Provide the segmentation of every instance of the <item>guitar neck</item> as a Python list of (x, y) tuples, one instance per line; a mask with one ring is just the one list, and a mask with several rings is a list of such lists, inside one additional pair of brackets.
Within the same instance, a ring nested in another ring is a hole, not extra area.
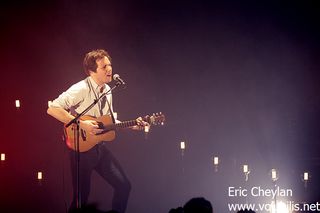
[(125, 121), (118, 123), (114, 124), (114, 127), (117, 129), (123, 128), (127, 128), (137, 125), (137, 121), (135, 120), (128, 120), (130, 121)]
[[(125, 128), (127, 128), (138, 125), (138, 122), (135, 120), (130, 120), (126, 121), (123, 121), (119, 123), (112, 123), (104, 126), (105, 130), (109, 131), (111, 130), (115, 130)], [(155, 114), (157, 115), (147, 116), (143, 117), (142, 120), (150, 124), (151, 125), (156, 125), (160, 123), (163, 124), (164, 120), (164, 115), (160, 114), (161, 115)]]

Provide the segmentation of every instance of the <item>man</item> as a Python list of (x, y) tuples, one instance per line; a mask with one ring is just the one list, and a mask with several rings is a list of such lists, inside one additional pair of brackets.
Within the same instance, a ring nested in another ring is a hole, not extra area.
[[(80, 113), (96, 100), (102, 94), (108, 91), (111, 88), (106, 84), (112, 81), (112, 71), (111, 58), (105, 50), (98, 49), (87, 53), (83, 62), (84, 70), (89, 77), (71, 86), (68, 90), (64, 92), (56, 99), (52, 103), (48, 108), (47, 113), (65, 124), (69, 123), (74, 117), (71, 112)], [(80, 152), (80, 167), (79, 172), (81, 196), (81, 205), (86, 205), (90, 190), (90, 179), (93, 169), (106, 180), (114, 189), (112, 204), (112, 208), (120, 213), (125, 212), (130, 191), (131, 186), (128, 179), (117, 160), (107, 148), (102, 141), (86, 152)], [(98, 117), (105, 115), (109, 115), (113, 112), (112, 105), (112, 95), (108, 94), (103, 98), (90, 110), (85, 114), (91, 116)], [(97, 135), (103, 131), (95, 120), (80, 120), (80, 128), (84, 130), (87, 134)], [(74, 209), (76, 206), (77, 195), (76, 188), (77, 179), (75, 170), (76, 164), (74, 156), (75, 152), (70, 149), (73, 185), (73, 200), (70, 209)], [(142, 130), (144, 126), (149, 125), (140, 118), (136, 119), (138, 125), (131, 128), (135, 130)]]

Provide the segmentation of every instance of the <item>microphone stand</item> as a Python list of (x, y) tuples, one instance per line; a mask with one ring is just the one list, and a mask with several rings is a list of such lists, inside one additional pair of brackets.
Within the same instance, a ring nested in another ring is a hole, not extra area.
[(96, 99), (95, 99), (91, 105), (90, 105), (79, 114), (73, 119), (68, 123), (65, 126), (66, 128), (73, 124), (77, 125), (76, 126), (75, 141), (75, 147), (76, 153), (75, 151), (76, 159), (76, 207), (77, 209), (81, 209), (81, 199), (80, 180), (80, 176), (79, 172), (80, 166), (80, 154), (79, 145), (80, 125), (80, 117), (84, 115), (86, 113), (98, 103), (102, 97), (103, 97), (110, 93), (117, 87), (123, 84), (121, 83), (123, 82), (117, 81), (115, 85)]

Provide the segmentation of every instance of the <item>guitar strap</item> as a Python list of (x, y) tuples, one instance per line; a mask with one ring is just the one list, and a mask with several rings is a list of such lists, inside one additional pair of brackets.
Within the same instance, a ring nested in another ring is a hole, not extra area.
[(105, 97), (106, 102), (108, 106), (110, 115), (113, 122), (115, 125), (115, 120), (113, 112), (109, 102), (107, 98)]
[[(112, 110), (111, 105), (108, 100), (106, 96), (108, 95), (105, 95), (105, 96), (101, 98), (100, 103), (99, 109), (100, 111), (100, 116), (103, 116), (103, 114), (102, 110), (104, 106), (103, 104), (107, 103), (109, 112), (113, 123), (115, 123), (115, 120), (114, 115)], [(88, 77), (87, 80), (87, 81), (91, 90), (92, 90), (95, 96), (96, 100), (98, 99), (98, 96), (93, 88), (93, 87), (90, 80), (89, 79)]]

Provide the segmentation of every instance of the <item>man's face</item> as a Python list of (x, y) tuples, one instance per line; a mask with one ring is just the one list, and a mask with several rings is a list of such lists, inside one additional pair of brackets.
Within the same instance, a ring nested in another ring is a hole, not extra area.
[(112, 68), (110, 60), (106, 57), (104, 57), (104, 58), (96, 60), (97, 66), (96, 72), (91, 72), (90, 76), (91, 75), (98, 85), (102, 85), (102, 84), (111, 82), (112, 80)]

